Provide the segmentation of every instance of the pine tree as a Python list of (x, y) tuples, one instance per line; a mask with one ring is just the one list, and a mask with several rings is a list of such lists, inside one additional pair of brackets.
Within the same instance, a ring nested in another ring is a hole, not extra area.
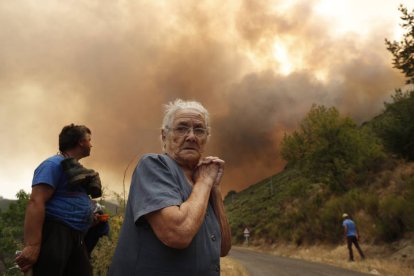
[(414, 84), (414, 8), (410, 13), (407, 8), (402, 5), (400, 5), (399, 9), (403, 15), (400, 17), (403, 21), (401, 27), (406, 30), (401, 41), (391, 41), (385, 38), (385, 42), (387, 46), (387, 50), (391, 52), (393, 56), (393, 67), (402, 71), (407, 79), (406, 82), (408, 84)]

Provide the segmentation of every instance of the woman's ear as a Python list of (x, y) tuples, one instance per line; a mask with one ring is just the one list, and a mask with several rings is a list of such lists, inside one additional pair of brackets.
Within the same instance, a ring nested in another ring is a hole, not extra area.
[(165, 130), (163, 129), (161, 129), (161, 139), (164, 143), (165, 142), (166, 136)]

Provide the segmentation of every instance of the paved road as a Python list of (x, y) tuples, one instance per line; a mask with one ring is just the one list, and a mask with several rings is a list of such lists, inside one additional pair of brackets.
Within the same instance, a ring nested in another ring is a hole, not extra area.
[(243, 265), (251, 276), (362, 276), (371, 274), (356, 272), (328, 265), (300, 260), (277, 256), (269, 254), (256, 252), (251, 250), (233, 247), (230, 252), (229, 256), (237, 260)]

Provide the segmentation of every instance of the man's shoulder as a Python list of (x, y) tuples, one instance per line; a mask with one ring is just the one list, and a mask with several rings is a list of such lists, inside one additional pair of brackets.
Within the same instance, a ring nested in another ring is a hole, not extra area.
[(57, 154), (52, 156), (51, 156), (44, 161), (49, 161), (59, 163), (64, 159), (64, 156)]
[(65, 158), (63, 156), (59, 155), (55, 155), (51, 156), (44, 160), (41, 164), (48, 164), (52, 163), (50, 164), (60, 165), (61, 161)]
[(351, 219), (347, 219), (343, 221), (343, 225), (347, 225), (354, 224), (354, 223)]
[(55, 168), (60, 167), (60, 164), (64, 157), (60, 155), (54, 155), (46, 159), (40, 163), (37, 169), (42, 168), (48, 167), (49, 168)]
[(32, 186), (40, 184), (47, 184), (55, 188), (60, 180), (63, 173), (63, 170), (60, 163), (64, 158), (63, 156), (56, 155), (50, 157), (45, 160), (35, 169), (33, 178), (32, 182)]

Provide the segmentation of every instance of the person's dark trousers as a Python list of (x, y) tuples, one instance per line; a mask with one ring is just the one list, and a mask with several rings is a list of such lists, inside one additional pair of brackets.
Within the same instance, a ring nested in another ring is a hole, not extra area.
[(356, 237), (357, 236), (347, 236), (347, 244), (349, 252), (349, 259), (350, 261), (354, 261), (353, 251), (352, 248), (352, 244), (354, 244), (358, 251), (362, 259), (366, 258), (365, 257), (359, 245), (358, 240)]
[(109, 223), (107, 222), (101, 222), (96, 225), (95, 225), (88, 229), (88, 231), (86, 234), (84, 239), (87, 250), (89, 257), (90, 258), (91, 258), (91, 254), (94, 248), (98, 242), (100, 238), (104, 236), (109, 234)]
[(82, 276), (88, 276), (92, 275), (92, 269), (83, 240), (83, 233), (79, 231), (74, 230), (62, 223), (53, 221), (45, 221), (42, 233), (42, 244), (38, 260), (33, 267), (33, 275), (36, 276), (60, 276), (58, 275), (67, 276), (71, 275)]

